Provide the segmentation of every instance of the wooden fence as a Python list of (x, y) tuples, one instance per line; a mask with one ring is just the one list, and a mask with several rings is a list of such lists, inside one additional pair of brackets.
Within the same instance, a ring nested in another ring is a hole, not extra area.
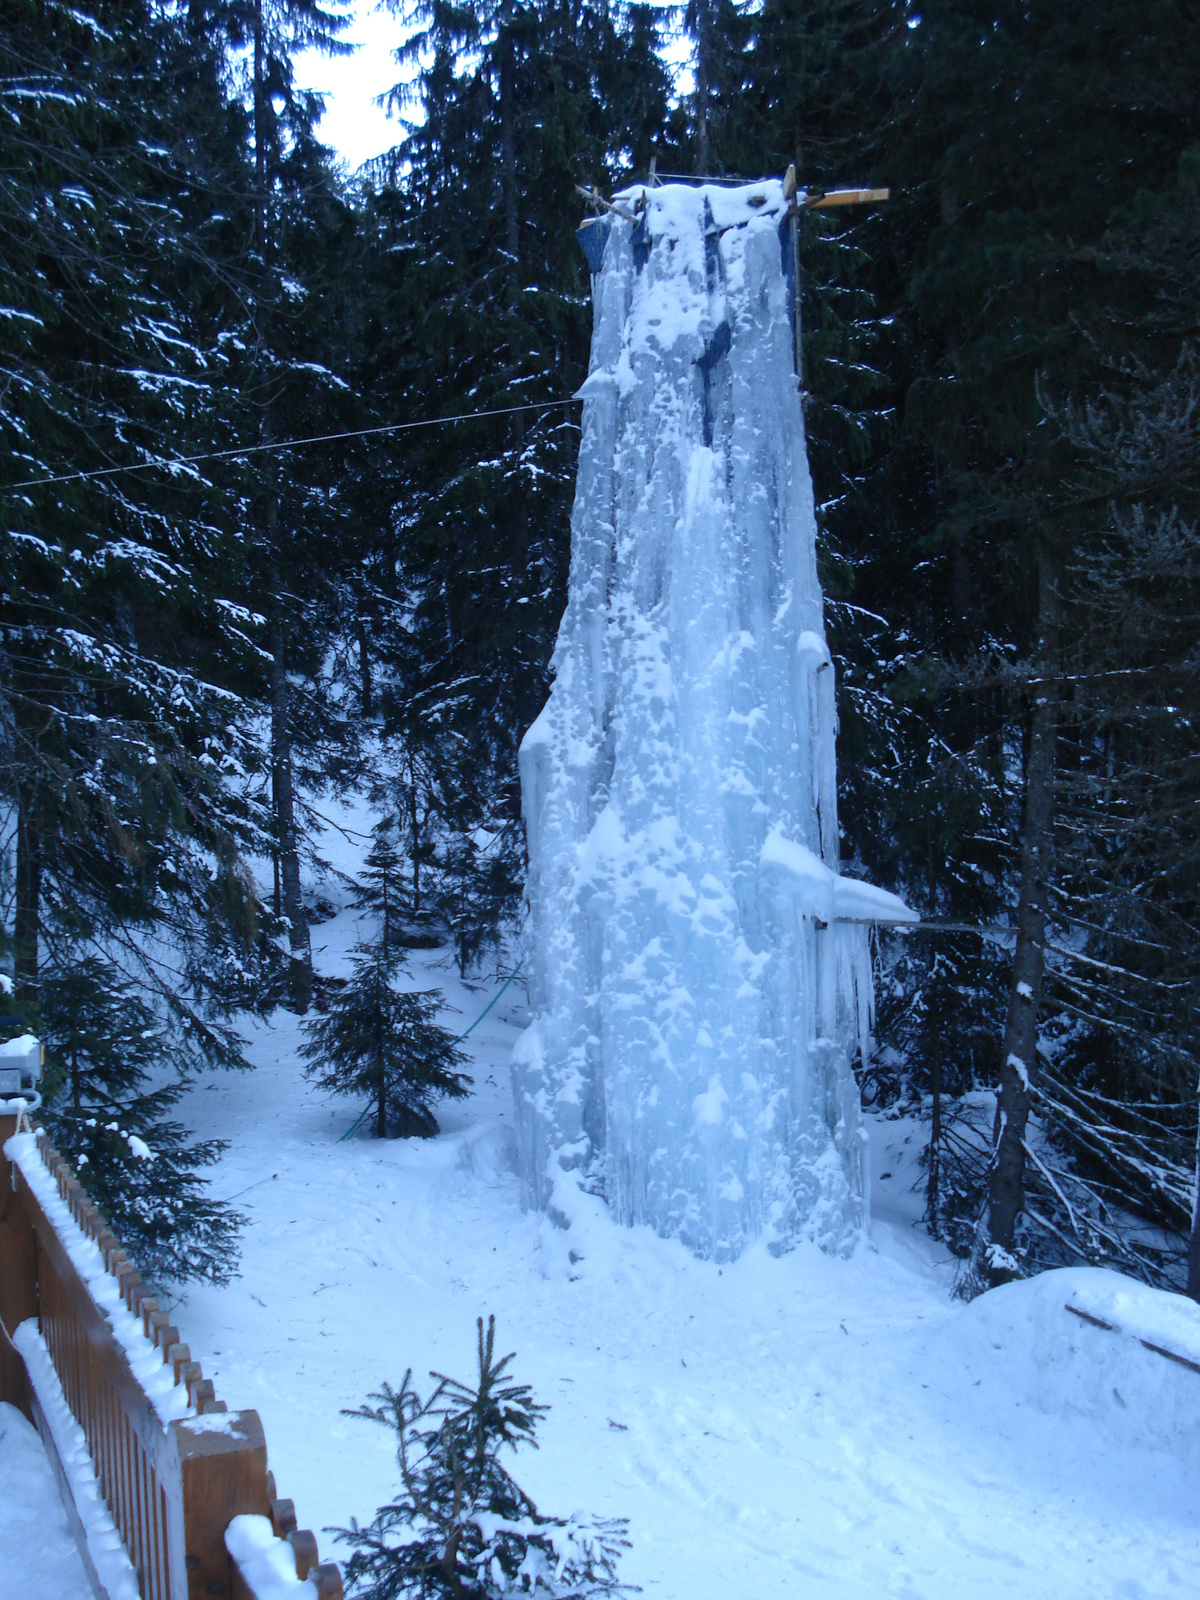
[[(314, 1535), (298, 1529), (292, 1502), (278, 1499), (257, 1412), (229, 1412), (167, 1316), (68, 1167), (41, 1133), (14, 1138), (16, 1118), (0, 1116), (0, 1398), (16, 1405), (35, 1423), (46, 1447), (97, 1600), (115, 1600), (134, 1585), (142, 1600), (342, 1600), (342, 1579), (337, 1565), (320, 1563)], [(113, 1556), (97, 1533), (98, 1522), (114, 1526), (124, 1550)], [(234, 1517), (238, 1522), (235, 1561), (225, 1542)]]

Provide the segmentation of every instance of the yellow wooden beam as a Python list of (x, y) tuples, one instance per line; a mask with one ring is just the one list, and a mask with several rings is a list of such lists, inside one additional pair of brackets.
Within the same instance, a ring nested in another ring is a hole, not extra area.
[(872, 189), (850, 189), (830, 191), (822, 194), (807, 195), (800, 203), (801, 209), (819, 209), (880, 202), (890, 200), (890, 188), (874, 188)]

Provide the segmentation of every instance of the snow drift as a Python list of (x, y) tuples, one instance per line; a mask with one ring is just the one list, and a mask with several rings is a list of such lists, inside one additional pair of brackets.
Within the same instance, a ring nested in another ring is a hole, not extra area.
[(1101, 1460), (1119, 1451), (1148, 1449), (1195, 1468), (1200, 1461), (1200, 1307), (1180, 1295), (1153, 1289), (1109, 1269), (1072, 1268), (1055, 1270), (984, 1293), (940, 1329), (929, 1342), (924, 1364), (932, 1382), (943, 1390), (961, 1421), (977, 1410), (994, 1414), (1001, 1395), (1010, 1417), (1005, 1436), (1021, 1438), (1015, 1414), (1023, 1408), (1058, 1418), (1091, 1446), (1093, 1456)]
[(622, 210), (582, 229), (594, 279), (594, 326), (573, 517), (569, 598), (552, 664), (553, 692), (520, 751), (529, 850), (534, 1019), (513, 1056), (521, 1169), (527, 1202), (566, 1220), (573, 1181), (604, 1195), (618, 1219), (679, 1237), (699, 1255), (730, 1259), (766, 1229), (778, 1248), (807, 1236), (833, 1252), (852, 1248), (867, 1215), (863, 1139), (850, 1054), (871, 1027), (871, 980), (866, 922), (912, 917), (893, 895), (839, 875), (836, 803), (834, 677), (824, 631), (802, 410), (793, 365), (787, 209), (778, 181), (737, 188), (667, 186), (619, 197)]

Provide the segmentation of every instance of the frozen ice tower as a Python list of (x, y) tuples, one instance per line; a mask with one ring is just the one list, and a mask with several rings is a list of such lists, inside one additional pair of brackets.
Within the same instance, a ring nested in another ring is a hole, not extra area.
[(534, 1018), (513, 1056), (520, 1162), (527, 1202), (567, 1221), (578, 1184), (603, 1195), (621, 1222), (648, 1224), (706, 1257), (733, 1258), (764, 1231), (775, 1249), (809, 1237), (831, 1252), (851, 1249), (866, 1224), (866, 1175), (857, 1091), (849, 1057), (872, 1023), (868, 922), (912, 918), (896, 897), (838, 873), (834, 684), (816, 568), (814, 508), (793, 354), (787, 211), (780, 183), (735, 188), (668, 186), (618, 196), (620, 210), (581, 229), (593, 273), (594, 329), (583, 411), (568, 600), (555, 651), (551, 697), (520, 749), (529, 854)]

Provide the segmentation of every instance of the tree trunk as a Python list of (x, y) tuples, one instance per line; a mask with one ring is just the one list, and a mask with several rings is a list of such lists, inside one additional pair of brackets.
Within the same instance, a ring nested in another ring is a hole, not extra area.
[(268, 107), (265, 70), (265, 48), (263, 0), (257, 0), (254, 11), (253, 66), (253, 132), (257, 205), (255, 214), (256, 246), (262, 268), (266, 267), (267, 247), (267, 177), (266, 154)]
[[(941, 1238), (941, 1221), (940, 1166), (943, 1134), (942, 1095), (944, 1085), (942, 1021), (944, 1010), (941, 979), (934, 979), (929, 1006), (928, 1046), (930, 1054), (931, 1123), (927, 1155), (928, 1165), (926, 1213), (929, 1230), (934, 1238)], [(925, 866), (930, 906), (937, 904), (939, 855), (934, 845), (932, 809), (927, 809), (925, 814), (926, 860)]]
[(294, 784), (290, 723), (290, 688), (287, 677), (283, 626), (277, 605), (272, 624), (272, 664), (270, 668), (272, 785), (278, 858), (284, 916), (289, 923), (289, 943), (292, 959), (292, 994), (297, 1010), (302, 1014), (306, 1011), (311, 995), (312, 971), (310, 935), (301, 894), (297, 833), (295, 819)]
[(1196, 1170), (1197, 1174), (1196, 1194), (1193, 1205), (1192, 1225), (1188, 1253), (1186, 1295), (1200, 1302), (1200, 1129), (1198, 1129)]
[(710, 85), (709, 0), (700, 0), (697, 9), (696, 93), (697, 174), (706, 176), (709, 157), (708, 120)]
[[(517, 199), (515, 132), (513, 97), (515, 68), (511, 0), (506, 0), (500, 9), (499, 28), (499, 74), (502, 153), (502, 177), (506, 248), (511, 257), (514, 269), (519, 260), (520, 250)], [(515, 271), (510, 278), (516, 293)]]
[(36, 816), (31, 814), (32, 808), (19, 802), (17, 826), (16, 898), (14, 924), (14, 965), (17, 998), (36, 1001), (38, 982), (40, 916), (41, 838)]
[(413, 763), (410, 755), (410, 820), (412, 841), (413, 893), (413, 917), (419, 918), (421, 909), (420, 864), (421, 835), (418, 802), (417, 780)]
[(931, 1063), (931, 1121), (928, 1151), (928, 1169), (926, 1203), (926, 1212), (930, 1234), (935, 1238), (941, 1238), (940, 1207), (940, 1166), (942, 1135), (942, 1096), (943, 1082), (942, 1043), (936, 1019), (931, 1039), (932, 1058)]
[(356, 620), (360, 690), (361, 715), (366, 718), (372, 717), (374, 710), (374, 693), (368, 634), (365, 616), (360, 608)]
[(1057, 575), (1045, 553), (1039, 570), (1039, 663), (1042, 682), (1035, 685), (1026, 766), (1017, 931), (1008, 1017), (1001, 1051), (994, 1146), (989, 1182), (987, 1270), (992, 1286), (1009, 1281), (1018, 1274), (1014, 1253), (1016, 1224), (1024, 1206), (1025, 1134), (1036, 1083), (1037, 1026), (1044, 985), (1047, 887), (1053, 844), (1057, 685), (1058, 610)]

